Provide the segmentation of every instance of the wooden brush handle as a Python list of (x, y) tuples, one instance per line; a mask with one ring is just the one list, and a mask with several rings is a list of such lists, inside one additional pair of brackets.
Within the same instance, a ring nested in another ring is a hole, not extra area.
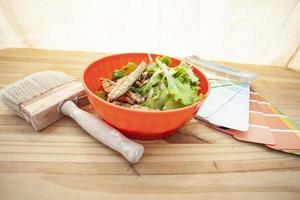
[(89, 113), (80, 109), (71, 101), (66, 101), (61, 107), (61, 111), (63, 114), (68, 116), (75, 120), (78, 124), (92, 136), (104, 144), (117, 151), (123, 155), (128, 161), (132, 163), (136, 163), (141, 157), (144, 151), (144, 147), (137, 143), (130, 140), (124, 136), (118, 131), (100, 119)]

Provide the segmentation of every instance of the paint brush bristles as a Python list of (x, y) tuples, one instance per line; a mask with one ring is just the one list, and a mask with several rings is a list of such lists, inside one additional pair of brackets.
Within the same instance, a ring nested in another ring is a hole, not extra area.
[(41, 71), (43, 72), (38, 72), (30, 75), (16, 82), (9, 85), (1, 91), (1, 99), (4, 105), (5, 105), (11, 110), (22, 117), (24, 116), (20, 113), (20, 104), (25, 102), (48, 91), (52, 90), (52, 89), (64, 84), (76, 80), (68, 75), (61, 72), (53, 71)]

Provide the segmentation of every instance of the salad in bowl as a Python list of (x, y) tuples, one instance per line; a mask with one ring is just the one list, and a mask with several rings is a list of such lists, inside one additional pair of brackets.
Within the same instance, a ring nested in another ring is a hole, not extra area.
[(207, 77), (198, 68), (189, 65), (175, 58), (161, 55), (142, 53), (126, 53), (107, 56), (99, 59), (90, 64), (85, 70), (83, 76), (83, 84), (89, 100), (97, 115), (111, 125), (130, 138), (146, 140), (163, 138), (172, 134), (187, 122), (192, 119), (205, 100), (209, 92), (209, 83)]
[(199, 78), (194, 73), (191, 66), (183, 62), (174, 67), (171, 67), (172, 63), (172, 59), (167, 56), (158, 56), (154, 59), (149, 55), (150, 62), (148, 64), (144, 61), (139, 62), (141, 63), (130, 62), (111, 72), (112, 80), (107, 78), (99, 77), (102, 87), (94, 93), (99, 97), (116, 105), (137, 109), (161, 111), (184, 107), (192, 104), (202, 99), (203, 98), (203, 94), (199, 85)]

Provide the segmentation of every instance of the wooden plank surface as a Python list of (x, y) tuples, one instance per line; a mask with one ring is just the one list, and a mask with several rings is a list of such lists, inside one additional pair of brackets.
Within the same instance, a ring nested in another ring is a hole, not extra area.
[[(199, 199), (203, 198), (216, 199), (300, 199), (300, 158), (296, 156), (269, 149), (266, 146), (236, 141), (230, 136), (205, 126), (192, 119), (174, 135), (165, 140), (161, 140), (142, 142), (145, 147), (145, 154), (141, 161), (132, 168), (122, 157), (90, 137), (67, 117), (40, 132), (36, 132), (23, 120), (13, 115), (4, 107), (0, 104), (0, 189), (1, 199), (130, 199)], [(0, 84), (1, 88), (14, 81), (34, 72), (44, 70), (58, 70), (80, 79), (84, 68), (93, 61), (106, 55), (101, 53), (26, 49), (2, 49), (0, 53)], [(268, 66), (258, 66), (230, 63), (226, 63), (237, 68), (257, 73), (260, 78), (253, 83), (254, 89), (283, 112), (296, 121), (300, 121), (300, 73)], [(87, 105), (86, 110), (93, 113), (91, 108)], [(136, 176), (136, 169), (141, 176)]]

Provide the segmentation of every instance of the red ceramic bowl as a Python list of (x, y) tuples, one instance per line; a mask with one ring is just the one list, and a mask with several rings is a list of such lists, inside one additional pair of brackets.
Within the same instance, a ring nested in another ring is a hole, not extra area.
[[(168, 136), (173, 133), (187, 122), (192, 119), (195, 114), (196, 113), (206, 97), (209, 91), (209, 85), (208, 80), (204, 74), (198, 69), (194, 67), (193, 68), (194, 73), (199, 77), (201, 90), (204, 95), (204, 98), (198, 102), (186, 107), (171, 110), (161, 111), (153, 111), (135, 110), (115, 105), (103, 100), (94, 94), (100, 87), (101, 89), (99, 77), (112, 79), (112, 71), (120, 68), (130, 62), (140, 63), (142, 61), (148, 62), (148, 55), (144, 53), (128, 53), (126, 54), (118, 54), (102, 58), (89, 65), (84, 72), (83, 76), (84, 86), (89, 100), (96, 112), (101, 118), (127, 136), (131, 138), (147, 140), (152, 139), (159, 139)], [(172, 58), (172, 63), (174, 67), (180, 63), (179, 59)], [(153, 58), (158, 55), (152, 54)]]

